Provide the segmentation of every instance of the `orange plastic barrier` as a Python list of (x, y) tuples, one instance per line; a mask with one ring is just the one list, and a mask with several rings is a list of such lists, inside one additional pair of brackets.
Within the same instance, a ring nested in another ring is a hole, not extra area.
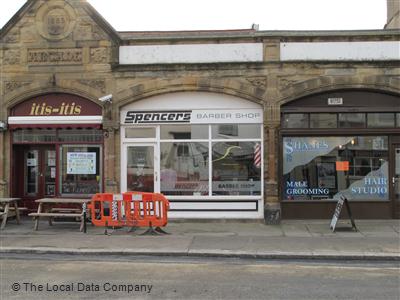
[(123, 212), (124, 212), (123, 200), (121, 195), (108, 193), (99, 193), (92, 196), (91, 202), (88, 206), (91, 212), (92, 223), (97, 226), (116, 226), (114, 227), (124, 226)]
[(166, 226), (168, 221), (167, 212), (169, 209), (169, 201), (161, 194), (157, 193), (135, 192), (127, 192), (123, 193), (123, 197), (124, 201), (127, 205), (125, 207), (126, 218), (128, 226), (149, 227), (162, 227)]
[[(167, 225), (168, 219), (167, 213), (169, 209), (169, 202), (163, 195), (158, 193), (136, 192), (127, 192), (122, 194), (101, 193), (95, 194), (92, 198), (91, 202), (88, 206), (91, 212), (92, 223), (97, 226), (107, 226), (120, 227), (124, 226), (137, 227), (149, 227), (147, 234), (166, 233), (160, 228)], [(156, 227), (155, 231), (152, 227)]]

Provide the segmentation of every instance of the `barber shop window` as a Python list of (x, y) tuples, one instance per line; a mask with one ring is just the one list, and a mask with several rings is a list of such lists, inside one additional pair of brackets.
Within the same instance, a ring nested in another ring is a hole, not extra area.
[(289, 201), (318, 201), (332, 199), (336, 199), (342, 195), (346, 196), (349, 200), (366, 200), (383, 201), (388, 200), (389, 181), (388, 176), (388, 136), (349, 136), (323, 137), (283, 137), (283, 158), (282, 171), (283, 177), (281, 189), (282, 193), (282, 199)]
[(168, 195), (208, 195), (209, 185), (208, 148), (208, 143), (200, 142), (162, 142), (160, 151), (161, 159), (160, 168), (161, 172), (160, 176), (161, 192)]
[(68, 195), (91, 195), (102, 191), (101, 184), (101, 146), (89, 145), (85, 146), (81, 145), (62, 145), (60, 148), (60, 175), (61, 173), (60, 182), (60, 191), (63, 196)]
[(212, 146), (212, 191), (213, 195), (261, 195), (261, 148), (259, 142), (215, 142)]
[(226, 124), (204, 125), (160, 125), (160, 180), (161, 192), (167, 195), (182, 196), (186, 195), (199, 196), (220, 196), (261, 195), (261, 176), (262, 158), (261, 135), (262, 126), (258, 124)]
[(180, 139), (208, 139), (208, 125), (162, 125), (160, 130), (161, 138), (166, 140), (173, 139), (171, 140)]

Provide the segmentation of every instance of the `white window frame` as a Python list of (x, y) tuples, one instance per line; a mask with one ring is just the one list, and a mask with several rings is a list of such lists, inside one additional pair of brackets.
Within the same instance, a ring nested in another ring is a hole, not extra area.
[[(244, 138), (226, 139), (212, 139), (212, 126), (217, 124), (203, 124), (208, 126), (208, 139), (160, 139), (160, 129), (163, 124), (159, 125), (143, 126), (134, 125), (134, 128), (155, 127), (156, 129), (156, 134), (155, 138), (125, 138), (125, 128), (132, 128), (132, 126), (121, 126), (121, 185), (120, 183), (121, 192), (127, 191), (127, 186), (126, 182), (127, 178), (127, 149), (131, 146), (154, 146), (154, 169), (155, 173), (154, 192), (160, 192), (160, 148), (162, 142), (197, 142), (208, 143), (209, 151), (209, 162), (208, 166), (209, 182), (209, 190), (208, 195), (184, 195), (180, 196), (172, 195), (165, 195), (172, 200), (259, 200), (264, 198), (264, 148), (263, 141), (264, 139), (263, 124), (259, 124), (260, 138), (242, 139)], [(256, 142), (261, 144), (261, 174), (260, 178), (261, 182), (261, 188), (260, 195), (226, 195), (220, 196), (212, 195), (212, 144), (218, 142)]]

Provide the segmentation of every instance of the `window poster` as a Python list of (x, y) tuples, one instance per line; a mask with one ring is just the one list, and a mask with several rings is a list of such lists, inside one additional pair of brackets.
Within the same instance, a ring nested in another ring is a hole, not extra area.
[(336, 176), (335, 163), (318, 163), (317, 165), (318, 179), (318, 183), (319, 187), (330, 188), (335, 188), (336, 186)]
[(67, 174), (96, 174), (96, 153), (92, 152), (68, 152), (67, 155)]
[(26, 162), (27, 166), (29, 167), (33, 166), (37, 166), (37, 162), (36, 158), (28, 158)]
[(52, 167), (56, 166), (56, 152), (54, 151), (49, 151), (47, 152), (48, 158), (47, 157), (48, 161), (48, 163), (47, 161), (48, 166)]
[(343, 195), (349, 200), (388, 200), (389, 194), (387, 136), (317, 137), (283, 137), (283, 198), (289, 200), (305, 200), (336, 199)]

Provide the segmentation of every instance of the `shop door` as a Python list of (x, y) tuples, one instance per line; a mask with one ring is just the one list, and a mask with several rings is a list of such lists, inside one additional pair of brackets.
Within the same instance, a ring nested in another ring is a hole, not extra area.
[(125, 149), (126, 168), (125, 175), (125, 182), (122, 190), (130, 191), (153, 192), (158, 191), (158, 176), (157, 167), (158, 165), (155, 144), (135, 144), (133, 145), (127, 145)]
[[(23, 184), (23, 187), (19, 184), (14, 193), (23, 198), (36, 199), (46, 197), (54, 197), (56, 192), (56, 152), (54, 147), (37, 147), (29, 146), (24, 148), (22, 152), (20, 148), (14, 152), (16, 155), (14, 159), (16, 166), (14, 176), (14, 180)], [(21, 155), (23, 152), (23, 160)]]
[(392, 182), (392, 192), (394, 203), (394, 217), (396, 218), (400, 218), (400, 144), (395, 144), (394, 146), (393, 144), (394, 162), (394, 168)]

